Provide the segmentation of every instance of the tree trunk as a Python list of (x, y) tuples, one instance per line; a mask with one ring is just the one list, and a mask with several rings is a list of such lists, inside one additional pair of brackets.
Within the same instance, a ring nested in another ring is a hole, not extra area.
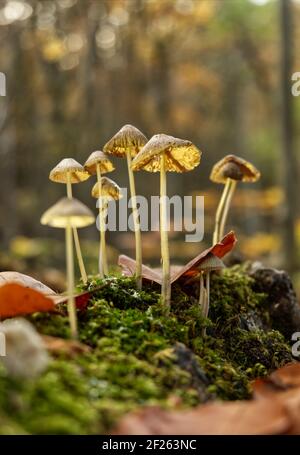
[(295, 219), (297, 211), (297, 198), (296, 193), (297, 171), (297, 161), (294, 154), (293, 147), (294, 126), (293, 123), (293, 101), (290, 84), (292, 72), (292, 30), (291, 7), (290, 0), (280, 0), (280, 7), (281, 47), (281, 81), (282, 103), (282, 151), (283, 173), (283, 183), (285, 195), (284, 234), (285, 267), (291, 272), (295, 270), (297, 259), (296, 239), (295, 238)]

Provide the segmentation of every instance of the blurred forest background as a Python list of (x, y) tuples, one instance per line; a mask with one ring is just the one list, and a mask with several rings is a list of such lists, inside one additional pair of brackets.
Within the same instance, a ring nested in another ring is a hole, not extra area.
[[(184, 243), (184, 234), (174, 233), (170, 236), (172, 262), (185, 262), (205, 248), (211, 240), (215, 210), (223, 187), (209, 182), (210, 167), (226, 154), (236, 154), (254, 163), (262, 171), (262, 179), (256, 184), (239, 186), (233, 202), (228, 227), (236, 229), (239, 239), (238, 256), (262, 261), (276, 267), (287, 267), (297, 280), (300, 245), (300, 215), (298, 165), (300, 100), (291, 96), (291, 74), (300, 69), (300, 26), (300, 0), (0, 0), (0, 70), (7, 76), (7, 97), (0, 97), (0, 207), (0, 267), (32, 274), (58, 288), (63, 288), (64, 248), (64, 232), (43, 228), (39, 222), (41, 214), (60, 197), (65, 194), (65, 187), (48, 181), (49, 172), (62, 158), (73, 157), (83, 164), (92, 151), (101, 149), (107, 140), (126, 123), (134, 124), (150, 138), (155, 133), (162, 132), (191, 140), (203, 151), (202, 162), (192, 173), (168, 176), (169, 195), (205, 195), (205, 237), (202, 243)], [(118, 251), (134, 256), (134, 234), (130, 233), (109, 233), (111, 262), (116, 261)], [(90, 271), (96, 270), (98, 233), (95, 227), (79, 231)], [(160, 254), (158, 232), (143, 233), (144, 263), (156, 264)], [(137, 192), (148, 197), (159, 193), (159, 175), (136, 173)], [(95, 201), (89, 196), (94, 177), (85, 183), (74, 186), (74, 195), (82, 200), (96, 212)], [(122, 187), (128, 186), (126, 160), (116, 159), (116, 172), (110, 175)]]

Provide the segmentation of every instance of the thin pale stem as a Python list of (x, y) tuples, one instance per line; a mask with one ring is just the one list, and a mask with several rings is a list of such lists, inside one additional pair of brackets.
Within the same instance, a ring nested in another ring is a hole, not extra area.
[(107, 254), (105, 234), (104, 211), (102, 196), (102, 192), (101, 171), (100, 166), (101, 165), (97, 164), (97, 180), (99, 192), (98, 206), (99, 212), (100, 234), (99, 257), (99, 273), (101, 278), (108, 274)]
[(218, 243), (220, 239), (220, 235), (219, 235), (221, 219), (223, 210), (227, 197), (230, 186), (230, 179), (227, 179), (226, 183), (224, 187), (220, 201), (216, 212), (215, 221), (215, 226), (213, 236), (213, 244), (214, 244)]
[(230, 185), (228, 193), (224, 207), (223, 213), (220, 225), (219, 237), (219, 241), (223, 238), (227, 219), (233, 195), (234, 194), (237, 183), (238, 182), (234, 180), (230, 180)]
[[(209, 313), (210, 297), (210, 272), (207, 272), (206, 275), (205, 296), (204, 301), (205, 303), (203, 309), (203, 315), (206, 319), (207, 318)], [(205, 336), (206, 334), (206, 328), (205, 326), (202, 330), (202, 336)]]
[(137, 207), (137, 203), (135, 186), (135, 182), (133, 172), (131, 168), (131, 158), (130, 151), (127, 151), (127, 162), (130, 188), (132, 209), (133, 218), (135, 234), (136, 258), (136, 281), (138, 289), (142, 289), (142, 247), (141, 234), (139, 213)]
[(80, 244), (78, 232), (76, 227), (73, 227), (73, 234), (76, 252), (77, 258), (81, 276), (81, 278), (84, 284), (88, 283), (87, 282), (87, 275), (83, 260)]
[[(73, 226), (72, 231), (73, 229), (73, 234), (76, 252), (78, 262), (82, 281), (85, 285), (87, 282), (87, 276), (83, 260), (80, 244), (77, 228)], [(71, 200), (73, 196), (72, 194), (72, 190), (71, 177), (70, 172), (67, 172), (67, 197)]]
[(163, 153), (161, 156), (160, 183), (160, 220), (161, 242), (161, 252), (163, 273), (162, 282), (162, 301), (168, 312), (170, 308), (171, 291), (170, 274), (170, 267), (169, 248), (168, 241), (167, 218), (167, 200), (166, 177), (165, 160), (165, 156)]
[(67, 282), (68, 304), (68, 311), (70, 326), (71, 333), (71, 337), (75, 339), (78, 337), (77, 318), (75, 302), (74, 293), (75, 280), (74, 277), (74, 261), (73, 252), (72, 231), (71, 224), (68, 224), (66, 228), (66, 254), (67, 276)]
[(199, 305), (202, 313), (203, 309), (204, 303), (205, 292), (204, 285), (204, 281), (203, 272), (200, 272), (199, 289)]

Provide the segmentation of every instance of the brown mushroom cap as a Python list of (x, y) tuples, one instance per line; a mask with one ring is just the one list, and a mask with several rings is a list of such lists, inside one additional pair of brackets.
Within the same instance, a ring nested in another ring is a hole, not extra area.
[(84, 165), (84, 169), (91, 175), (93, 175), (97, 173), (97, 164), (99, 164), (100, 168), (100, 170), (102, 174), (112, 172), (115, 168), (113, 164), (105, 154), (101, 151), (94, 151), (88, 158), (85, 163)]
[(166, 163), (166, 171), (179, 173), (189, 171), (199, 165), (201, 157), (201, 152), (191, 141), (179, 139), (165, 134), (157, 134), (152, 137), (142, 149), (132, 162), (132, 170), (136, 171), (142, 169), (151, 172), (156, 172), (160, 171), (160, 156), (165, 153)]
[(125, 157), (129, 149), (131, 157), (135, 157), (139, 152), (143, 146), (147, 143), (147, 139), (145, 135), (139, 130), (135, 127), (131, 125), (125, 125), (106, 143), (103, 149), (105, 153), (113, 155), (120, 157)]
[(62, 183), (66, 184), (68, 180), (67, 176), (69, 172), (71, 184), (83, 182), (88, 179), (91, 175), (86, 171), (85, 171), (82, 165), (75, 160), (71, 158), (66, 158), (59, 162), (56, 167), (51, 170), (49, 177), (50, 180), (58, 183)]
[[(102, 177), (101, 180), (101, 189), (102, 197), (108, 199), (120, 200), (123, 196), (121, 192), (121, 188), (112, 180), (106, 177)], [(99, 184), (97, 181), (92, 190), (92, 197), (99, 199)]]
[(225, 183), (228, 178), (233, 180), (245, 182), (253, 182), (257, 181), (260, 177), (260, 172), (249, 162), (241, 158), (234, 155), (228, 155), (214, 165), (211, 173), (210, 178), (213, 182), (218, 183)]
[(208, 272), (220, 270), (226, 267), (222, 260), (218, 257), (211, 253), (209, 253), (204, 260), (199, 266), (199, 271)]
[(60, 228), (65, 228), (69, 225), (79, 228), (85, 227), (94, 223), (95, 219), (94, 215), (88, 207), (78, 200), (74, 198), (70, 199), (66, 197), (62, 198), (44, 213), (41, 218), (41, 224), (46, 225), (53, 227)]

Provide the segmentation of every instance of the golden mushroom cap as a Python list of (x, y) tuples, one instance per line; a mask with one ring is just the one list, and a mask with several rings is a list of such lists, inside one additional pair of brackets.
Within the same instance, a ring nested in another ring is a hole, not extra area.
[(62, 198), (44, 213), (41, 218), (41, 225), (47, 225), (52, 227), (61, 228), (66, 228), (69, 224), (72, 227), (80, 228), (88, 226), (94, 223), (95, 218), (91, 210), (85, 205), (77, 199), (64, 197)]
[(141, 131), (135, 127), (131, 125), (125, 125), (106, 143), (103, 149), (105, 153), (113, 155), (120, 157), (126, 157), (127, 151), (131, 151), (130, 152), (131, 157), (135, 157), (139, 152), (143, 146), (147, 143), (147, 139), (145, 135)]
[(227, 155), (213, 166), (210, 177), (211, 180), (216, 183), (226, 183), (226, 180), (229, 178), (233, 180), (245, 182), (256, 182), (260, 177), (260, 172), (256, 169), (254, 165), (247, 161), (241, 158), (234, 155)]
[(84, 169), (91, 175), (93, 175), (97, 173), (97, 164), (99, 164), (100, 170), (102, 174), (112, 172), (115, 168), (113, 164), (109, 159), (106, 154), (105, 154), (101, 151), (93, 151), (86, 161), (84, 165)]
[(202, 153), (191, 141), (179, 139), (165, 134), (157, 134), (152, 137), (142, 149), (132, 162), (132, 170), (136, 171), (142, 169), (151, 172), (156, 172), (160, 171), (160, 156), (165, 153), (166, 165), (166, 171), (180, 173), (190, 171), (199, 165)]
[(209, 272), (214, 271), (220, 270), (226, 267), (225, 266), (225, 265), (221, 259), (213, 254), (214, 253), (209, 253), (205, 258), (203, 262), (199, 265), (199, 271)]
[(90, 174), (86, 171), (82, 165), (75, 160), (71, 158), (66, 158), (59, 162), (50, 172), (49, 179), (54, 182), (61, 183), (67, 183), (68, 179), (67, 177), (69, 172), (71, 184), (82, 182), (86, 180), (90, 177)]
[[(106, 177), (102, 177), (101, 180), (101, 189), (102, 197), (108, 199), (118, 200), (122, 198), (123, 196), (121, 189), (114, 181)], [(99, 184), (97, 181), (92, 190), (92, 197), (97, 198), (99, 198)]]

